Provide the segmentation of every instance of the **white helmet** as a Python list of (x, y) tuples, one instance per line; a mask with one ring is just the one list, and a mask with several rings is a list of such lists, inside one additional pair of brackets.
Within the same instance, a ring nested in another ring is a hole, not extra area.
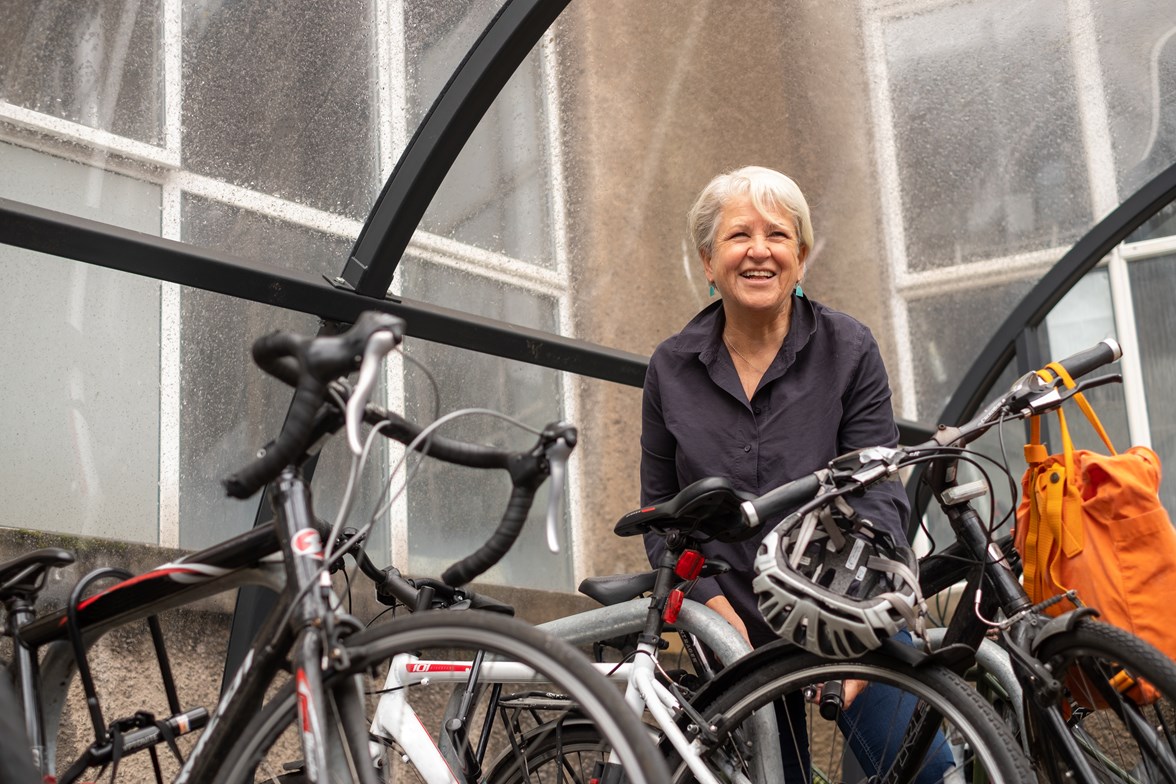
[(918, 564), (913, 552), (906, 544), (896, 545), (891, 536), (860, 516), (839, 496), (802, 517), (791, 515), (765, 537), (756, 555), (753, 588), (757, 594), (759, 610), (772, 629), (781, 637), (826, 658), (850, 658), (881, 646), (881, 641), (906, 625), (921, 636), (926, 609), (917, 580)]

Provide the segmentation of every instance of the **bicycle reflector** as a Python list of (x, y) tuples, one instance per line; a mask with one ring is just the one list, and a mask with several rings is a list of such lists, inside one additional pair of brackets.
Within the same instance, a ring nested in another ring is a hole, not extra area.
[(705, 563), (705, 557), (697, 551), (693, 550), (685, 550), (680, 556), (675, 566), (674, 571), (677, 576), (682, 579), (687, 581), (696, 579), (700, 573)]
[(684, 598), (684, 593), (678, 589), (673, 589), (667, 598), (666, 604), (662, 614), (663, 620), (668, 624), (674, 624), (677, 620)]

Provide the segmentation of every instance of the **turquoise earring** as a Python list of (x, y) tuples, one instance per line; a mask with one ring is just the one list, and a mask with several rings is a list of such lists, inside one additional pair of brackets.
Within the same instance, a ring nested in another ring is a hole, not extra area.
[(795, 287), (795, 292), (796, 296), (800, 297), (804, 297), (804, 292), (800, 283), (798, 282)]
[(713, 282), (711, 282), (709, 286), (709, 295), (710, 297), (714, 297), (716, 292), (716, 290)]

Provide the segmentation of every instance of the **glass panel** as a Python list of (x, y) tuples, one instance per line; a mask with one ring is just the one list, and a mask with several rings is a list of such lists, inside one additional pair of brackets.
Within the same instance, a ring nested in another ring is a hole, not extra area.
[[(1176, 5), (1145, 0), (1120, 0), (1093, 4), (1099, 32), (1098, 45), (1121, 197), (1125, 198), (1176, 161)], [(1170, 212), (1168, 225), (1147, 227), (1137, 239), (1176, 233)]]
[[(1038, 351), (1043, 363), (1064, 358), (1104, 339), (1116, 337), (1107, 270), (1100, 268), (1092, 271), (1076, 284), (1047, 317), (1043, 329), (1038, 331), (1039, 340)], [(1026, 467), (1022, 447), (1030, 437), (1024, 422), (1010, 422), (988, 433), (969, 447), (996, 462), (980, 462), (995, 486), (994, 495), (976, 502), (982, 516), (990, 513), (995, 503), (995, 520), (1000, 521), (1019, 502), (1021, 477)], [(1085, 394), (1114, 444), (1124, 447), (1130, 443), (1125, 401), (1122, 384), (1112, 383), (1089, 390)], [(1065, 407), (1068, 426), (1077, 448), (1106, 451), (1102, 441), (1074, 403)], [(941, 547), (952, 540), (949, 523), (935, 505), (930, 504), (927, 517), (934, 542)], [(987, 402), (1002, 394), (1019, 375), (1015, 361), (1004, 369), (1001, 376), (982, 399)], [(1042, 419), (1041, 437), (1051, 452), (1061, 451), (1056, 417), (1051, 415)], [(974, 465), (961, 465), (962, 483), (982, 477)], [(1103, 375), (1122, 372), (1118, 362), (1093, 375)], [(1015, 481), (1012, 488), (1000, 466), (1006, 466)], [(1009, 521), (1005, 520), (1001, 530), (1007, 530)]]
[[(377, 126), (371, 4), (301, 0), (279, 3), (225, 3), (218, 0), (184, 0), (183, 76), (184, 80), (183, 153), (186, 168), (255, 190), (302, 202), (318, 208), (358, 218), (366, 216), (378, 190)], [(336, 274), (341, 264), (317, 269)]]
[[(248, 350), (255, 339), (276, 329), (290, 329), (307, 335), (319, 332), (318, 318), (194, 289), (184, 289), (181, 298), (181, 394), (180, 495), (181, 547), (204, 547), (252, 527), (259, 500), (242, 502), (226, 498), (219, 480), (250, 460), (257, 449), (278, 434), (292, 395), (288, 387), (264, 374), (252, 361)], [(315, 232), (189, 195), (183, 201), (184, 241), (231, 252), (244, 258), (281, 259), (298, 269), (313, 269), (325, 258), (339, 258), (350, 246), (350, 240)], [(317, 511), (321, 517), (331, 520), (346, 482), (350, 456), (342, 444), (331, 443), (315, 474)], [(357, 502), (357, 510), (374, 508), (374, 495)], [(368, 475), (370, 482), (379, 483), (381, 471), (373, 469)], [(382, 451), (373, 465), (382, 466)]]
[[(1044, 361), (1059, 360), (1090, 347), (1107, 338), (1117, 338), (1107, 269), (1099, 268), (1088, 273), (1047, 316), (1045, 334), (1040, 350)], [(1111, 383), (1090, 390), (1084, 393), (1115, 446), (1125, 448), (1131, 443), (1122, 383)], [(1076, 447), (1106, 452), (1103, 443), (1076, 405), (1067, 405), (1067, 423)], [(1086, 377), (1095, 377), (1122, 372), (1119, 363), (1114, 363)], [(1049, 416), (1042, 438), (1056, 437), (1055, 418)], [(1055, 451), (1062, 447), (1056, 440), (1050, 444)]]
[[(407, 488), (409, 569), (412, 573), (433, 576), (462, 556), (472, 552), (489, 537), (506, 507), (511, 484), (505, 474), (454, 467), (434, 461), (424, 461)], [(424, 364), (438, 386), (441, 414), (469, 407), (497, 410), (537, 429), (562, 418), (562, 384), (557, 371), (409, 339), (405, 353)], [(430, 301), (445, 302), (449, 307), (552, 331), (556, 326), (555, 303), (550, 299), (474, 278), (459, 280), (437, 265), (414, 259), (405, 265), (405, 290)], [(547, 484), (538, 493), (522, 537), (500, 566), (481, 578), (497, 584), (566, 590), (572, 587), (572, 564), (566, 523), (561, 554), (548, 552), (543, 524), (547, 501)], [(518, 450), (532, 445), (536, 437), (496, 418), (480, 415), (460, 419), (442, 428), (442, 435)], [(429, 422), (437, 416), (434, 387), (423, 370), (406, 363), (405, 384), (406, 414), (412, 421)]]
[(579, 429), (579, 444), (575, 451), (572, 464), (582, 478), (577, 495), (582, 516), (578, 534), (583, 544), (575, 554), (585, 575), (602, 575), (639, 572), (650, 568), (640, 537), (619, 538), (612, 533), (615, 523), (624, 515), (641, 506), (639, 470), (642, 390), (585, 377), (566, 376), (568, 384), (573, 387), (578, 406), (574, 422)]
[[(0, 378), (0, 439), (6, 445), (0, 460), (0, 501), (5, 525), (153, 543), (158, 541), (160, 285), (157, 281), (0, 245), (0, 318), (3, 322), (5, 369)], [(98, 210), (87, 197), (98, 191), (120, 212), (104, 217), (128, 229), (159, 235), (159, 187), (0, 143), (0, 196), (92, 218)]]
[(504, 4), (504, 0), (404, 0), (405, 53), (408, 81), (408, 126), (411, 130), (419, 125), (431, 105), (475, 41)]
[(1176, 204), (1170, 203), (1159, 211), (1128, 237), (1127, 242), (1134, 242), (1159, 237), (1176, 235)]
[(985, 0), (888, 21), (885, 33), (909, 265), (915, 271), (1067, 244), (1081, 236), (1091, 220), (1086, 168), (1081, 154), (1058, 156), (1057, 150), (1083, 150), (1064, 1), (1017, 2), (1013, 13), (1005, 0)]
[[(1153, 450), (1170, 466), (1176, 465), (1176, 399), (1171, 392), (1176, 386), (1176, 317), (1171, 304), (1176, 300), (1176, 255), (1162, 257), (1131, 263), (1129, 267), (1136, 321), (1142, 328), (1137, 333), (1148, 405), (1148, 413)], [(1176, 484), (1169, 475), (1161, 486), (1161, 498), (1166, 508), (1176, 509)]]
[(139, 0), (135, 2), (28, 2), (24, 0), (0, 0), (0, 95), (1, 100), (56, 117), (153, 144), (163, 144), (163, 82), (160, 0)]
[(559, 146), (562, 153), (571, 308), (576, 336), (648, 356), (658, 342), (680, 330), (708, 302), (707, 283), (686, 228), (686, 211), (705, 184), (716, 174), (750, 164), (768, 165), (795, 177), (811, 204), (818, 252), (811, 255), (805, 286), (814, 299), (855, 316), (875, 330), (892, 363), (890, 274), (884, 258), (870, 85), (865, 76), (873, 69), (862, 41), (862, 3), (787, 3), (755, 2), (734, 7), (666, 0), (601, 7), (592, 3), (571, 3), (559, 19), (554, 38), (558, 70)]
[(946, 294), (931, 298), (915, 300), (909, 304), (909, 320), (916, 387), (917, 421), (938, 423), (941, 413), (976, 358), (1011, 311), (1032, 287), (1035, 281), (1019, 281), (1007, 284)]
[[(535, 49), (524, 61), (487, 112), (459, 156), (422, 220), (422, 228), (475, 246), (554, 268), (552, 200), (562, 196), (553, 192), (546, 132), (547, 110), (539, 51)], [(454, 56), (456, 47), (472, 44), (471, 26), (486, 24), (494, 4), (477, 2), (464, 4), (444, 3), (444, 10), (425, 4), (410, 3), (409, 15), (414, 22), (425, 16), (430, 22), (428, 35), (409, 39), (411, 100), (410, 118), (421, 120), (459, 61)]]
[[(1028, 438), (1028, 432), (1022, 422), (1008, 422), (991, 430), (978, 440), (969, 445), (969, 449), (982, 455), (971, 462), (959, 462), (959, 485), (983, 479), (991, 483), (989, 495), (974, 500), (973, 504), (981, 518), (993, 531), (1006, 534), (1011, 523), (1010, 511), (1014, 510), (1020, 495), (1020, 477), (1024, 470), (1022, 446)], [(925, 510), (923, 525), (913, 538), (917, 553), (924, 554), (940, 550), (952, 543), (956, 538), (946, 517), (936, 502), (931, 500)], [(1014, 364), (1008, 364), (983, 399), (984, 403), (990, 401), (1008, 389), (1017, 377)]]

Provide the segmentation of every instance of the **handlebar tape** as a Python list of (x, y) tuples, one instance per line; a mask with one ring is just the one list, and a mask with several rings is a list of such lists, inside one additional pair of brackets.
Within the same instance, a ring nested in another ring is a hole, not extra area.
[(536, 488), (527, 484), (514, 486), (508, 506), (498, 527), (490, 539), (475, 552), (446, 569), (442, 576), (443, 583), (456, 587), (466, 584), (499, 562), (516, 541), (522, 529), (536, 494)]
[(296, 356), (306, 339), (288, 332), (275, 332), (256, 339), (252, 347), (252, 355), (255, 362), (262, 370), (296, 389), (302, 372)]
[[(513, 454), (504, 450), (489, 446), (463, 442), (434, 434), (416, 446), (417, 451), (448, 463), (479, 469), (498, 468), (508, 468)], [(417, 438), (423, 429), (400, 415), (377, 406), (369, 405), (365, 412), (365, 420), (372, 425), (385, 421), (389, 423), (380, 430), (381, 434), (407, 446)]]
[(753, 528), (757, 527), (767, 520), (783, 513), (815, 497), (821, 486), (820, 478), (815, 474), (810, 474), (778, 487), (754, 500), (744, 502), (741, 506), (744, 518), (749, 526)]
[(315, 416), (324, 399), (325, 388), (322, 383), (307, 374), (300, 380), (291, 403), (286, 422), (278, 438), (259, 458), (223, 481), (227, 493), (232, 497), (242, 499), (248, 497), (277, 477), (285, 466), (295, 461), (309, 446), (314, 430)]
[(325, 393), (323, 384), (312, 376), (303, 372), (297, 358), (309, 340), (293, 333), (279, 331), (258, 338), (251, 347), (255, 363), (266, 372), (295, 387), (295, 391), (284, 427), (275, 442), (257, 459), (223, 481), (227, 494), (232, 497), (242, 499), (250, 496), (278, 475), (284, 466), (295, 460), (308, 445), (316, 412), (321, 404)]

